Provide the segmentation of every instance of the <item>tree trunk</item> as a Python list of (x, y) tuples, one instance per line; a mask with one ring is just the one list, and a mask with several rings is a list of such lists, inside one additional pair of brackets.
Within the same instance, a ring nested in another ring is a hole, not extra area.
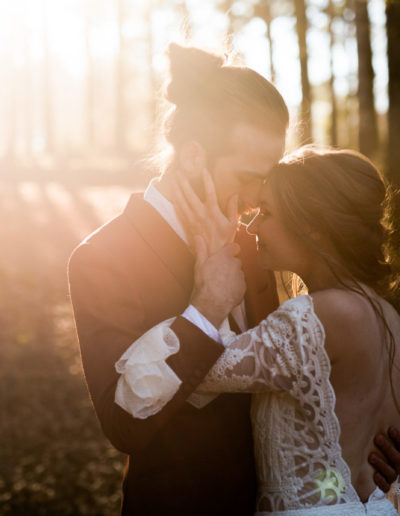
[(370, 38), (370, 25), (368, 13), (368, 5), (366, 0), (355, 0), (354, 3), (356, 28), (358, 55), (358, 87), (359, 109), (359, 147), (361, 152), (369, 156), (373, 155), (377, 148), (378, 139), (376, 111), (375, 111), (373, 90), (374, 74), (372, 66), (372, 54)]
[(331, 104), (331, 112), (330, 135), (330, 143), (333, 147), (337, 145), (337, 104), (334, 86), (335, 74), (334, 76), (333, 54), (333, 50), (335, 39), (332, 24), (334, 17), (334, 9), (332, 0), (329, 0), (327, 9), (328, 21), (329, 42), (330, 52), (330, 69), (329, 88)]
[(387, 20), (388, 52), (389, 78), (389, 99), (388, 122), (388, 143), (387, 166), (387, 173), (390, 180), (400, 187), (400, 146), (399, 142), (400, 128), (400, 0), (387, 1), (387, 6), (386, 10)]
[(157, 111), (158, 107), (157, 96), (158, 84), (153, 65), (154, 46), (153, 23), (153, 2), (150, 1), (146, 13), (147, 37), (146, 46), (147, 52), (148, 80), (149, 88), (148, 107), (150, 119), (150, 128), (149, 141), (151, 146), (153, 144), (157, 128), (157, 117), (158, 119)]
[(32, 100), (32, 69), (30, 52), (29, 37), (28, 27), (25, 24), (24, 31), (24, 61), (25, 65), (24, 80), (24, 110), (25, 132), (25, 151), (27, 156), (31, 156), (32, 152)]
[(312, 131), (311, 108), (312, 103), (311, 88), (308, 73), (308, 55), (306, 39), (308, 25), (307, 21), (305, 0), (294, 0), (296, 19), (296, 28), (298, 41), (301, 72), (302, 102), (301, 103), (301, 120), (303, 128), (303, 133), (302, 137), (303, 143), (309, 142), (312, 138)]
[(92, 4), (92, 0), (87, 0), (86, 9), (85, 45), (86, 49), (87, 69), (86, 99), (86, 131), (87, 143), (90, 149), (93, 149), (95, 140), (94, 102), (94, 67), (91, 49), (91, 44), (92, 14), (93, 5)]
[(10, 163), (14, 160), (16, 152), (16, 141), (17, 137), (16, 132), (16, 109), (17, 105), (16, 92), (17, 85), (16, 74), (12, 60), (10, 57), (7, 61), (8, 82), (6, 109), (5, 108), (6, 116), (6, 140), (5, 157)]
[(43, 78), (44, 82), (43, 89), (44, 113), (45, 140), (46, 144), (46, 151), (50, 154), (54, 152), (54, 131), (52, 106), (53, 102), (52, 96), (51, 77), (51, 55), (49, 46), (48, 29), (48, 14), (47, 16), (48, 5), (47, 0), (43, 0), (43, 39), (44, 59)]
[(116, 66), (116, 97), (115, 130), (115, 144), (117, 152), (125, 152), (126, 148), (126, 121), (125, 90), (124, 51), (124, 42), (125, 44), (123, 33), (124, 9), (124, 0), (117, 0), (117, 21), (118, 25), (119, 49)]
[(191, 41), (192, 35), (192, 29), (190, 19), (190, 15), (187, 4), (186, 0), (180, 0), (177, 5), (177, 11), (180, 15), (182, 19), (183, 31), (185, 38), (187, 41)]
[(275, 78), (275, 69), (273, 59), (273, 41), (271, 31), (272, 16), (271, 15), (271, 0), (262, 0), (259, 4), (255, 5), (254, 14), (259, 17), (265, 22), (266, 26), (266, 36), (268, 43), (269, 56), (270, 70), (270, 79), (274, 84)]

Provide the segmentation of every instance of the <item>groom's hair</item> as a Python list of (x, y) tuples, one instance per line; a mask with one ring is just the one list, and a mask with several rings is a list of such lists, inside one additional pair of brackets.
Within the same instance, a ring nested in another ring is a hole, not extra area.
[(246, 122), (268, 131), (275, 135), (284, 137), (289, 123), (288, 109), (281, 95), (272, 83), (250, 68), (242, 66), (232, 66), (227, 64), (227, 57), (221, 57), (198, 48), (181, 46), (172, 42), (167, 50), (170, 64), (170, 76), (165, 89), (165, 99), (173, 105), (167, 113), (164, 120), (164, 135), (168, 143), (176, 150), (188, 139), (193, 139), (202, 145), (211, 158), (221, 153), (229, 145), (231, 132), (235, 125), (241, 122)]

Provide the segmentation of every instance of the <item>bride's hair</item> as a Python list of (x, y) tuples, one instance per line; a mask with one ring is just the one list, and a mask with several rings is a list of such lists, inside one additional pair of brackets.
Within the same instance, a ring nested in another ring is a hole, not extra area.
[(248, 122), (270, 131), (275, 134), (284, 136), (289, 122), (288, 108), (278, 90), (267, 80), (252, 69), (242, 66), (229, 66), (226, 57), (221, 57), (197, 48), (181, 46), (172, 42), (167, 50), (170, 66), (170, 75), (165, 88), (165, 98), (172, 105), (164, 119), (164, 136), (175, 150), (187, 139), (194, 139), (200, 143), (212, 158), (221, 153), (229, 142), (232, 127), (239, 122)]
[[(395, 342), (379, 304), (375, 302), (363, 285), (370, 287), (390, 303), (400, 312), (400, 193), (386, 184), (383, 178), (371, 162), (361, 154), (351, 150), (338, 150), (306, 146), (287, 156), (270, 172), (267, 181), (278, 204), (280, 215), (286, 226), (296, 233), (307, 246), (320, 255), (343, 287), (357, 292), (366, 297), (383, 324), (389, 337), (386, 341), (389, 355), (390, 379), (393, 395), (392, 371), (395, 349)], [(335, 256), (310, 236), (310, 228), (326, 238), (335, 249)]]

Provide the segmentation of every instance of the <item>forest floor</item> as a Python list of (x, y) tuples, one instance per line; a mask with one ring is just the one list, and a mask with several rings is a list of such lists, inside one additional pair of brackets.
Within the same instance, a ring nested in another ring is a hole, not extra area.
[(125, 457), (108, 444), (101, 431), (89, 399), (83, 375), (68, 293), (66, 272), (69, 255), (84, 236), (121, 211), (130, 195), (127, 187), (88, 187), (76, 189), (55, 183), (22, 182), (18, 184), (0, 184), (0, 462), (0, 516), (81, 515), (111, 516), (117, 514), (120, 502), (120, 489)]

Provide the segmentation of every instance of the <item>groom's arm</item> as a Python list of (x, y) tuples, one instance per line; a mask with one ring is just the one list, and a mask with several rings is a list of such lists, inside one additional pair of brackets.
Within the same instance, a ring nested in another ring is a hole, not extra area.
[(127, 284), (127, 278), (121, 270), (114, 267), (112, 259), (106, 259), (104, 254), (90, 243), (81, 245), (74, 253), (70, 260), (69, 269), (70, 289), (85, 376), (93, 403), (104, 433), (114, 446), (125, 453), (132, 454), (147, 447), (153, 438), (183, 405), (188, 397), (196, 388), (213, 364), (224, 350), (223, 346), (210, 338), (183, 318), (179, 317), (173, 324), (172, 329), (178, 336), (181, 344), (179, 352), (169, 357), (167, 362), (182, 382), (181, 386), (175, 395), (160, 412), (146, 419), (134, 418), (115, 403), (115, 391), (119, 376), (115, 369), (115, 363), (130, 345), (149, 329), (146, 325), (145, 309), (140, 294), (131, 284)]

